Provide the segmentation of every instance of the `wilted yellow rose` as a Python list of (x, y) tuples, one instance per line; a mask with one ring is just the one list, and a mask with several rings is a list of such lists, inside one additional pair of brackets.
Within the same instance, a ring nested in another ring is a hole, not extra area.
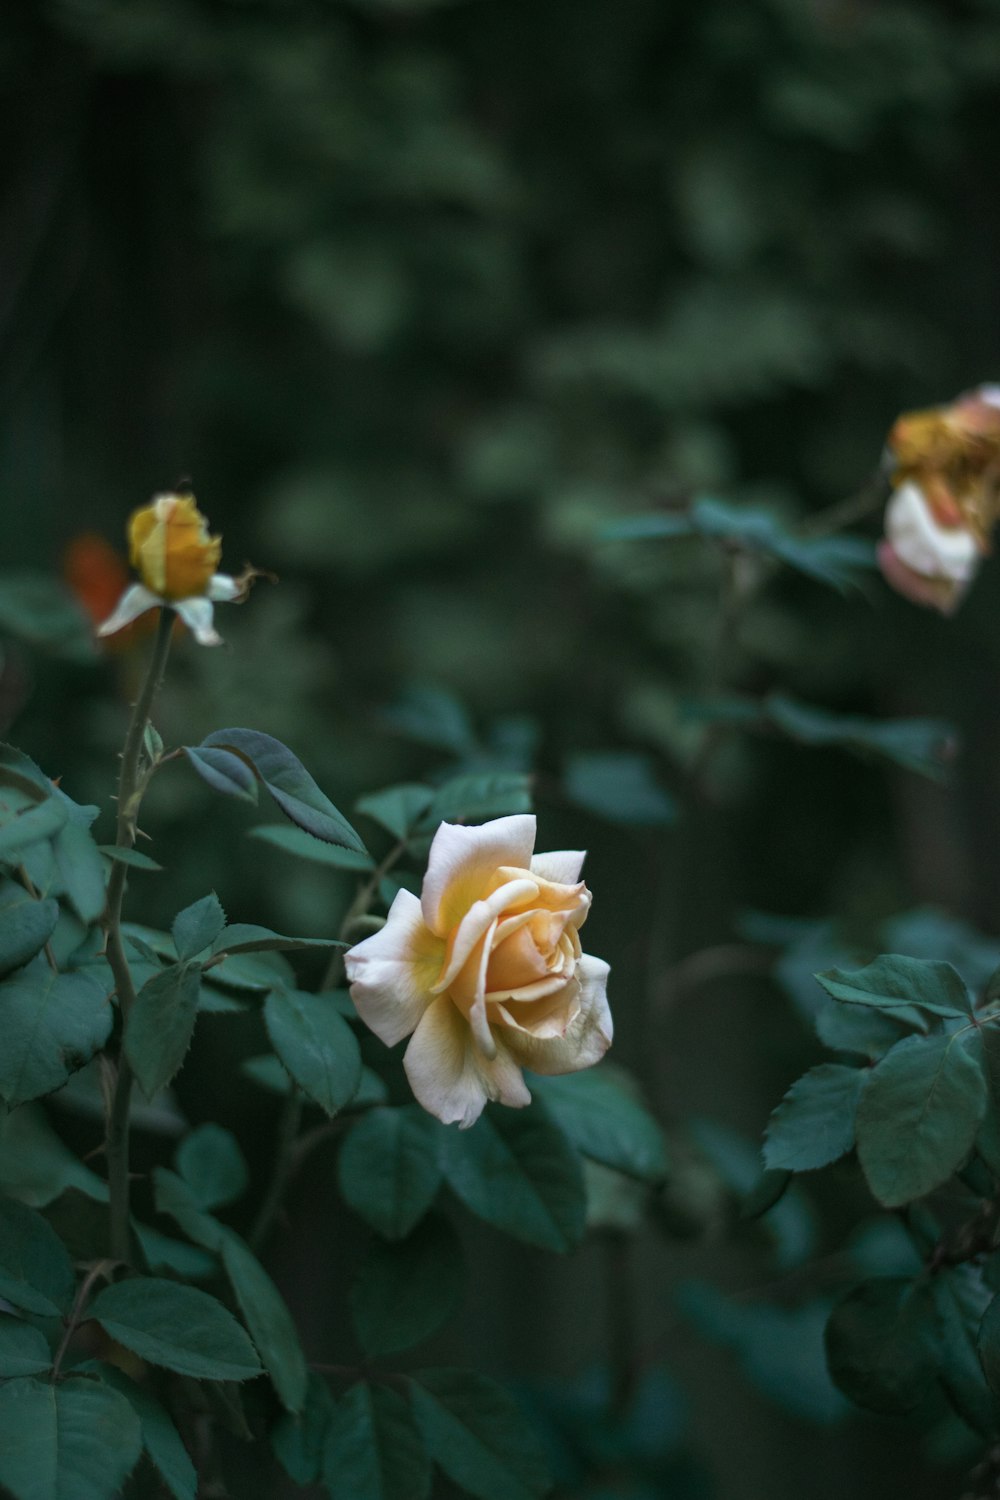
[(517, 1108), (531, 1102), (521, 1068), (544, 1074), (568, 1073), (588, 1067), (602, 1058), (612, 1039), (612, 1022), (606, 996), (608, 964), (582, 952), (579, 935), (592, 895), (579, 877), (584, 855), (576, 850), (533, 855), (536, 824), (532, 815), (516, 815), (469, 827), (442, 823), (433, 839), (420, 900), (403, 889), (395, 898), (384, 928), (345, 954), (353, 1001), (362, 1019), (388, 1046), (413, 1033), (403, 1063), (417, 1101), (445, 1123), (474, 1124), (489, 1098)]
[(125, 591), (110, 617), (99, 627), (98, 634), (105, 637), (123, 629), (148, 610), (167, 605), (185, 622), (200, 645), (216, 645), (222, 642), (213, 625), (214, 602), (239, 602), (245, 598), (256, 571), (250, 569), (239, 578), (215, 572), (221, 556), (221, 538), (210, 536), (207, 522), (190, 494), (169, 494), (157, 495), (150, 504), (133, 512), (128, 528), (130, 559), (142, 580)]
[(990, 551), (990, 533), (1000, 513), (1000, 386), (984, 386), (965, 395), (951, 405), (902, 415), (894, 425), (887, 439), (894, 491), (885, 511), (885, 537), (877, 552), (884, 577), (896, 590), (912, 600), (949, 613), (957, 606), (972, 580), (983, 556)]

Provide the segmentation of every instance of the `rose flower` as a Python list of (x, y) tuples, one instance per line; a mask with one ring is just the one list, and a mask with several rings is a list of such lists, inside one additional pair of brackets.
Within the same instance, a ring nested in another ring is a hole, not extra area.
[(517, 814), (472, 827), (442, 823), (433, 839), (420, 900), (404, 889), (395, 897), (384, 928), (347, 952), (345, 962), (354, 1004), (365, 1023), (390, 1047), (412, 1033), (403, 1061), (410, 1084), (420, 1105), (446, 1123), (472, 1126), (489, 1098), (517, 1108), (531, 1103), (521, 1068), (544, 1074), (570, 1073), (599, 1061), (612, 1041), (612, 1021), (606, 998), (607, 963), (583, 953), (578, 935), (592, 900), (579, 876), (584, 854), (572, 850), (534, 855), (535, 817)]
[(209, 536), (207, 522), (190, 494), (169, 494), (157, 495), (150, 504), (135, 511), (129, 521), (128, 532), (131, 562), (142, 579), (125, 591), (112, 614), (98, 629), (98, 636), (107, 636), (122, 630), (149, 609), (170, 606), (193, 633), (197, 643), (208, 646), (222, 644), (213, 624), (213, 602), (243, 602), (257, 570), (248, 569), (238, 578), (215, 572), (221, 556), (221, 538)]
[(1000, 513), (1000, 386), (983, 386), (945, 407), (905, 414), (894, 424), (887, 441), (894, 491), (885, 511), (885, 537), (878, 550), (880, 568), (889, 584), (912, 601), (952, 613), (972, 581), (982, 557), (990, 552), (990, 532)]

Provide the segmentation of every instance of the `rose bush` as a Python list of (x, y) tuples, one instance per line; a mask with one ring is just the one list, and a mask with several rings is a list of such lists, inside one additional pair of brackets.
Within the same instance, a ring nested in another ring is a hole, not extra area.
[(349, 950), (344, 960), (355, 1006), (365, 1023), (390, 1047), (412, 1033), (403, 1063), (413, 1092), (423, 1107), (446, 1123), (472, 1126), (489, 1098), (517, 1108), (531, 1102), (521, 1068), (544, 1074), (570, 1073), (599, 1061), (612, 1041), (612, 1023), (606, 996), (608, 964), (582, 952), (578, 933), (588, 913), (592, 895), (579, 877), (584, 855), (576, 850), (534, 855), (535, 817), (517, 814), (472, 827), (442, 823), (433, 840), (420, 899), (403, 889), (395, 898), (383, 929)]

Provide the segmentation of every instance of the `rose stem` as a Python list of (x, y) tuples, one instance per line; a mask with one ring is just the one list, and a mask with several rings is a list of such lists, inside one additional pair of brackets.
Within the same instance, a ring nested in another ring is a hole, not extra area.
[[(151, 708), (165, 671), (174, 621), (174, 611), (163, 607), (159, 615), (156, 637), (144, 683), (134, 706), (121, 758), (117, 800), (116, 848), (131, 849), (135, 842), (138, 812), (143, 790), (139, 776), (139, 759)], [(131, 1245), (130, 1223), (129, 1118), (133, 1074), (122, 1045), (119, 1051), (116, 1082), (108, 1122), (106, 1149), (109, 1192), (110, 1244), (112, 1259), (128, 1262)], [(121, 922), (127, 867), (122, 860), (113, 861), (103, 922), (107, 933), (106, 954), (115, 982), (123, 1028), (137, 996), (122, 938)]]

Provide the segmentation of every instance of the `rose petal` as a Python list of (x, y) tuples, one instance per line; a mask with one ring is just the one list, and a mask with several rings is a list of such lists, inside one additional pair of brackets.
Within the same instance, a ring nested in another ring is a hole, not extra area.
[(433, 998), (432, 986), (441, 964), (444, 944), (425, 927), (419, 900), (404, 888), (397, 893), (382, 929), (345, 953), (344, 961), (353, 1001), (362, 1019), (386, 1045), (391, 1046), (413, 1031)]
[(207, 593), (208, 598), (215, 602), (232, 602), (238, 599), (242, 592), (242, 586), (233, 576), (215, 573), (209, 581)]
[(493, 820), (481, 825), (465, 826), (442, 823), (433, 839), (422, 891), (421, 902), (427, 927), (444, 938), (457, 926), (473, 904), (484, 895), (487, 885), (500, 866), (512, 866), (522, 871), (529, 867), (537, 822), (533, 815), (514, 815)]
[(214, 629), (213, 618), (213, 603), (208, 597), (194, 596), (175, 601), (172, 606), (191, 631), (197, 643), (203, 646), (214, 646), (222, 644), (222, 639)]
[(422, 1106), (446, 1124), (458, 1123), (462, 1129), (471, 1126), (480, 1115), (488, 1099), (496, 1100), (510, 1107), (523, 1107), (530, 1103), (530, 1095), (517, 1065), (499, 1038), (495, 1058), (487, 1060), (477, 1050), (464, 1017), (447, 996), (438, 996), (426, 1010), (404, 1054), (404, 1067), (415, 1097)]
[(563, 850), (535, 854), (532, 858), (530, 866), (531, 872), (551, 882), (570, 885), (578, 884), (586, 851)]
[(503, 1031), (503, 1044), (521, 1065), (543, 1075), (563, 1074), (580, 1070), (598, 1062), (610, 1045), (613, 1033), (612, 1019), (606, 996), (606, 988), (609, 966), (602, 960), (584, 953), (577, 966), (577, 977), (581, 982), (580, 1012), (562, 1037), (538, 1038), (512, 1026)]
[(506, 997), (503, 1003), (496, 1004), (496, 1011), (508, 1025), (537, 1039), (563, 1037), (581, 1012), (583, 986), (574, 974), (569, 980), (557, 978), (552, 988), (546, 994), (534, 996), (526, 992)]
[(474, 901), (460, 921), (449, 940), (445, 966), (434, 987), (434, 994), (443, 992), (455, 979), (488, 929), (495, 924), (500, 914), (509, 906), (532, 899), (538, 892), (538, 886), (532, 880), (517, 879), (507, 882), (485, 899)]
[(122, 596), (113, 612), (99, 627), (97, 631), (98, 636), (105, 637), (124, 629), (140, 616), (151, 609), (162, 606), (163, 600), (142, 584), (137, 583), (129, 587)]
[(880, 570), (887, 583), (898, 593), (912, 602), (939, 610), (942, 614), (949, 615), (953, 613), (967, 591), (968, 585), (957, 583), (946, 578), (937, 577), (931, 578), (915, 571), (901, 560), (890, 542), (882, 541), (877, 548), (877, 559)]
[(886, 507), (884, 526), (886, 537), (900, 561), (919, 575), (932, 579), (943, 578), (959, 584), (966, 583), (972, 578), (978, 564), (980, 553), (974, 536), (966, 526), (944, 526), (937, 520), (921, 487), (912, 481), (900, 485)]

